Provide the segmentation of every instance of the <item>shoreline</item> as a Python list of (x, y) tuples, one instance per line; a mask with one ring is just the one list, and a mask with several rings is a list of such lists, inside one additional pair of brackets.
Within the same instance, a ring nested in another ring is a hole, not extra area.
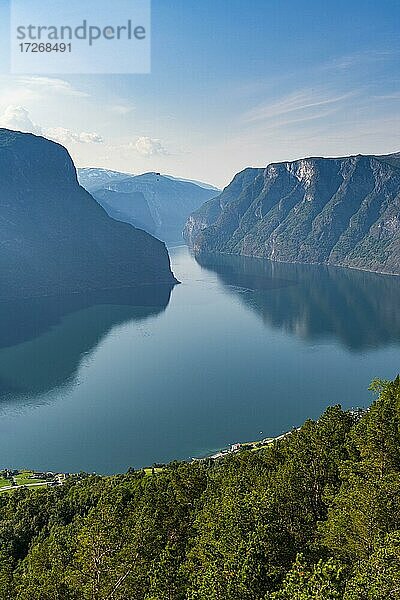
[[(301, 430), (301, 425), (274, 437), (266, 437), (259, 440), (243, 442), (236, 442), (227, 447), (221, 449), (216, 452), (211, 452), (199, 457), (191, 457), (187, 459), (183, 459), (179, 462), (187, 463), (202, 462), (208, 460), (220, 460), (237, 453), (241, 451), (256, 451), (267, 447), (288, 437), (292, 434)], [(62, 485), (69, 477), (79, 475), (79, 473), (55, 471), (46, 471), (40, 472), (30, 469), (9, 469), (5, 468), (0, 470), (0, 474), (8, 470), (10, 479), (29, 473), (31, 476), (36, 474), (31, 483), (24, 482), (23, 484), (19, 484), (15, 480), (14, 485), (6, 486), (0, 486), (0, 492), (21, 488), (34, 487), (45, 487), (57, 485)], [(153, 465), (144, 466), (133, 469), (134, 473), (142, 471), (146, 474), (150, 474), (157, 473), (163, 470), (170, 463), (153, 463)], [(349, 408), (347, 412), (355, 416), (361, 415), (368, 410), (368, 407)], [(85, 472), (85, 475), (97, 475), (101, 477), (112, 477), (121, 473), (104, 474), (95, 472)], [(41, 478), (36, 479), (37, 475)]]
[(300, 430), (300, 426), (277, 436), (264, 438), (263, 439), (250, 442), (238, 442), (233, 444), (214, 453), (208, 454), (200, 458), (195, 457), (191, 459), (191, 462), (210, 460), (217, 460), (223, 458), (225, 458), (242, 450), (251, 450), (253, 451), (264, 448), (289, 436), (293, 433)]
[(358, 271), (366, 273), (372, 273), (381, 276), (396, 277), (400, 277), (400, 272), (392, 272), (376, 270), (370, 268), (358, 266), (352, 266), (343, 264), (327, 262), (305, 262), (297, 260), (281, 260), (264, 256), (257, 256), (253, 254), (239, 253), (216, 251), (198, 251), (191, 245), (189, 243), (185, 244), (195, 257), (203, 255), (208, 256), (218, 255), (243, 257), (280, 264), (314, 266), (325, 267), (339, 269), (349, 269), (354, 271)]

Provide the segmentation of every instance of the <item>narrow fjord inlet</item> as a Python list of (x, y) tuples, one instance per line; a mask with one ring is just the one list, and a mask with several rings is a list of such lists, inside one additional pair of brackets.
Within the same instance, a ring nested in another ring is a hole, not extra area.
[(278, 435), (303, 422), (308, 417), (318, 417), (326, 407), (340, 401), (344, 407), (364, 406), (370, 397), (366, 389), (374, 375), (391, 377), (398, 366), (400, 327), (398, 308), (400, 278), (333, 267), (286, 264), (234, 256), (211, 256), (195, 259), (184, 246), (170, 249), (173, 273), (183, 283), (173, 288), (151, 287), (145, 291), (130, 290), (43, 299), (0, 305), (1, 314), (14, 316), (5, 320), (0, 339), (0, 374), (1, 396), (0, 451), (15, 468), (33, 465), (38, 469), (74, 472), (82, 470), (111, 473), (158, 462), (202, 456), (236, 441), (250, 441), (268, 435)]

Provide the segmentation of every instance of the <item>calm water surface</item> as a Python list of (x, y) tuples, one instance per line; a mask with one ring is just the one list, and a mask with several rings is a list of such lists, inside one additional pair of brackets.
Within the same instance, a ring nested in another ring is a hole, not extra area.
[(171, 290), (164, 288), (103, 294), (97, 297), (79, 296), (0, 305), (0, 466), (70, 471), (124, 472), (128, 467), (199, 456), (233, 442), (280, 434), (310, 417), (317, 417), (329, 404), (340, 403), (345, 407), (367, 405), (372, 399), (367, 387), (373, 377), (393, 378), (400, 369), (400, 279), (344, 269), (299, 265), (287, 265), (237, 257), (208, 257), (195, 260), (184, 246), (170, 250), (174, 272), (182, 284)]

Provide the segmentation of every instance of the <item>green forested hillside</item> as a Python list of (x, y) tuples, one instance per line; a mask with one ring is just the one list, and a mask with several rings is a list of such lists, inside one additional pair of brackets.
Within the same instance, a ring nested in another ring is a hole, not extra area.
[(110, 477), (89, 476), (72, 478), (58, 488), (34, 491), (22, 490), (0, 494), (0, 598), (28, 600), (131, 600), (337, 600), (383, 600), (400, 598), (400, 381), (399, 377), (392, 383), (375, 382), (374, 387), (380, 396), (361, 418), (335, 407), (329, 408), (318, 422), (307, 421), (300, 430), (264, 449), (240, 452), (221, 461), (171, 464), (161, 472), (136, 472)]

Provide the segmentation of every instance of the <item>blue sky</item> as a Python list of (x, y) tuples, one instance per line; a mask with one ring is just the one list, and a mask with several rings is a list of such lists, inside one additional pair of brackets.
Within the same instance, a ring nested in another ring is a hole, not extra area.
[(184, 177), (201, 179), (222, 186), (238, 171), (247, 166), (263, 166), (270, 162), (312, 155), (336, 156), (357, 153), (382, 153), (400, 150), (400, 2), (391, 0), (306, 1), (246, 0), (152, 0), (152, 71), (151, 75), (93, 76), (12, 77), (5, 74), (0, 77), (0, 124), (37, 132), (59, 140), (67, 146), (78, 166), (100, 166), (134, 172), (156, 170)]

